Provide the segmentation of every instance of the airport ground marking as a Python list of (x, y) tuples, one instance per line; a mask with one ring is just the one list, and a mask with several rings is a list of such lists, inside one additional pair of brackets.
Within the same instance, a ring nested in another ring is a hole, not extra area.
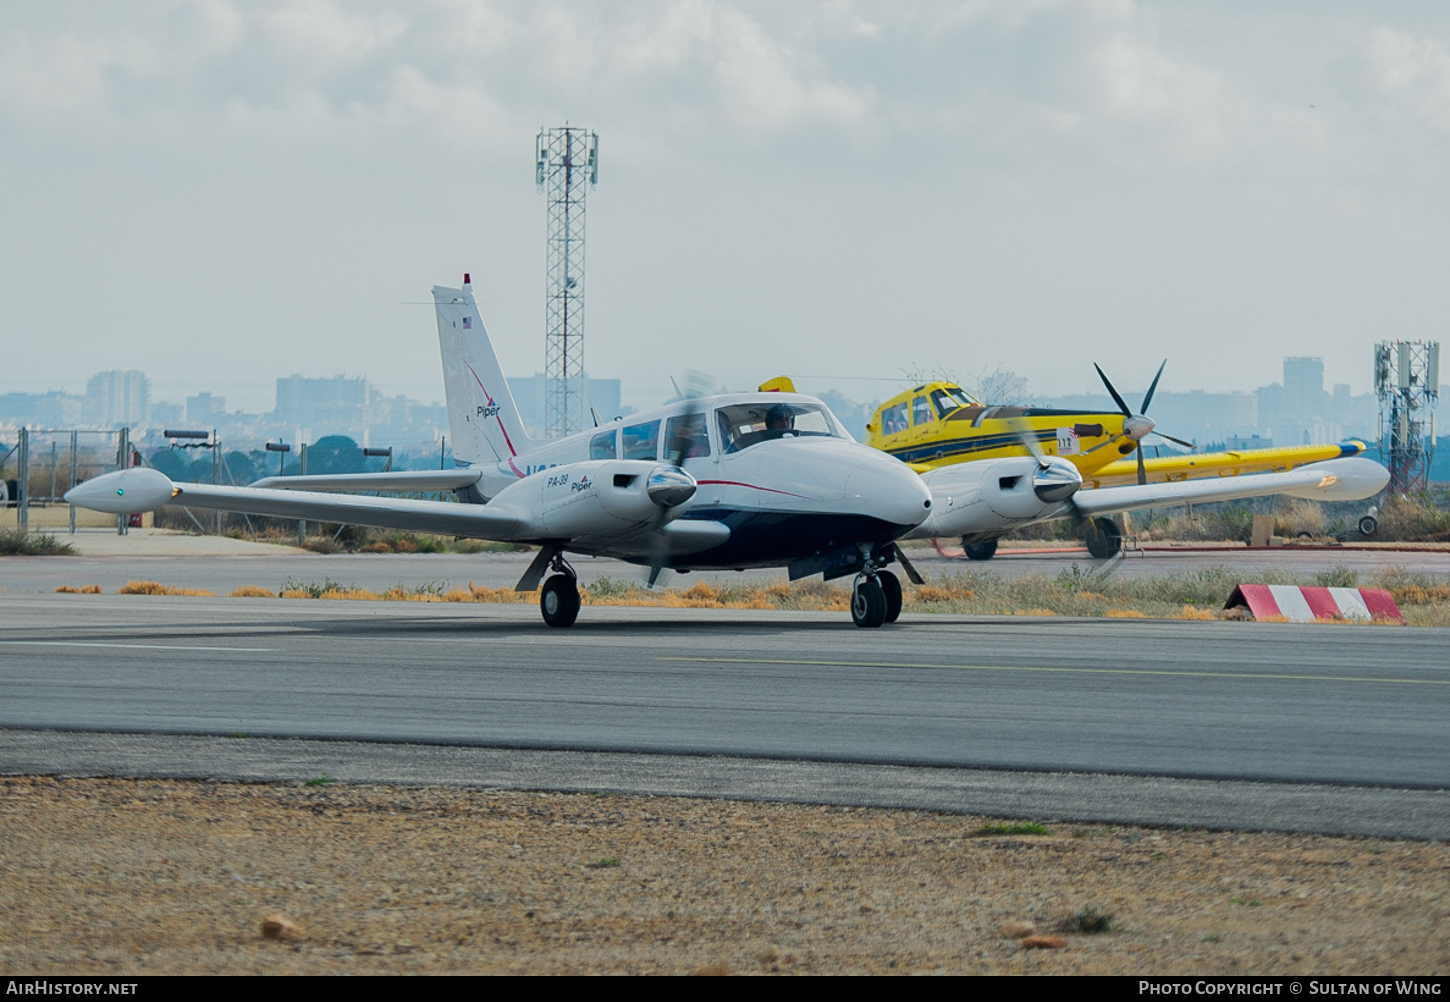
[(231, 652), (269, 652), (277, 650), (270, 648), (242, 648), (230, 647), (111, 643), (8, 640), (2, 640), (0, 645), (54, 646), (65, 647), (110, 648), (130, 649)]
[(1382, 678), (1347, 676), (1178, 670), (1084, 668), (1068, 667), (965, 665), (913, 663), (863, 662), (743, 658), (662, 656), (655, 660), (670, 662), (781, 665), (819, 667), (884, 668), (911, 669), (1058, 673), (1216, 678), (1409, 684), (1450, 685), (1450, 679), (1426, 679)]

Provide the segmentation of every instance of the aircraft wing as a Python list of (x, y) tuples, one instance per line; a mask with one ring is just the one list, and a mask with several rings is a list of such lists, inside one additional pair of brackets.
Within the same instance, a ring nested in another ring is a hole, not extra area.
[(1389, 479), (1388, 471), (1377, 462), (1364, 458), (1350, 458), (1324, 462), (1283, 472), (1165, 483), (1111, 487), (1080, 491), (1072, 498), (1078, 510), (1088, 516), (1279, 494), (1283, 494), (1323, 501), (1355, 500), (1370, 497), (1384, 488)]
[(380, 473), (287, 476), (266, 477), (249, 484), (251, 488), (273, 489), (293, 491), (431, 491), (460, 489), (477, 483), (483, 472), (481, 468), (468, 467), (444, 470), (403, 471)]
[[(1328, 444), (1227, 451), (1201, 454), (1191, 453), (1144, 459), (1144, 468), (1149, 482), (1167, 482), (1212, 476), (1231, 477), (1248, 474), (1289, 470), (1311, 463), (1360, 455), (1367, 450), (1363, 442), (1351, 440), (1336, 445)], [(1085, 484), (1094, 488), (1137, 483), (1137, 460), (1132, 456), (1107, 465), (1084, 476)]]
[(510, 505), (478, 505), (447, 502), (183, 483), (174, 483), (154, 469), (139, 467), (104, 475), (71, 488), (66, 494), (66, 501), (94, 510), (117, 514), (154, 510), (166, 504), (320, 522), (337, 522), (508, 541), (532, 538), (538, 531), (528, 513)]

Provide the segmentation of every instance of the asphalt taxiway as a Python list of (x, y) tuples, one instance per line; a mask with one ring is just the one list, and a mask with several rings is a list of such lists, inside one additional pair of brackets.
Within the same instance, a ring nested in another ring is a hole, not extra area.
[[(555, 756), (549, 788), (571, 773), (594, 787), (743, 795), (916, 806), (1084, 819), (1450, 837), (1450, 637), (1445, 630), (1276, 624), (908, 616), (895, 628), (861, 632), (842, 614), (586, 607), (576, 628), (550, 632), (533, 607), (10, 594), (0, 632), (0, 772), (105, 772), (108, 753), (120, 774), (261, 776), (237, 763), (272, 738), (319, 750), (337, 777), (353, 756), (336, 754), (341, 740), (378, 749), (406, 744)], [(383, 754), (358, 774), (373, 781), (457, 782), (468, 766), (402, 767)], [(167, 746), (76, 745), (100, 734), (207, 736), (208, 759)], [(651, 788), (650, 770), (624, 768), (631, 755), (677, 777)], [(584, 763), (580, 756), (614, 756), (608, 769)], [(523, 765), (504, 785), (531, 785)]]

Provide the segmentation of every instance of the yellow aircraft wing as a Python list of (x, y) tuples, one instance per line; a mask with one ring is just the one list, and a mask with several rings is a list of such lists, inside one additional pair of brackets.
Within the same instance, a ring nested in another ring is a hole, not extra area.
[[(1351, 440), (1335, 445), (1328, 444), (1254, 449), (1201, 454), (1190, 453), (1143, 459), (1148, 483), (1164, 483), (1215, 476), (1229, 477), (1252, 473), (1285, 471), (1313, 462), (1362, 455), (1367, 449), (1366, 443), (1358, 440)], [(1084, 475), (1084, 488), (1094, 488), (1137, 483), (1137, 458), (1116, 461)]]

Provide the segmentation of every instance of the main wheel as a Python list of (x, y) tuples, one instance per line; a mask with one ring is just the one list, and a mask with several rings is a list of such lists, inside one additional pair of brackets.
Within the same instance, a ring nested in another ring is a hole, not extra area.
[(964, 550), (968, 558), (975, 561), (990, 560), (998, 550), (998, 542), (995, 538), (984, 542), (964, 543)]
[(541, 613), (546, 624), (552, 627), (569, 627), (576, 621), (581, 605), (581, 600), (574, 580), (564, 574), (557, 574), (552, 576), (545, 582), (541, 591), (540, 603)]
[(1097, 559), (1107, 559), (1117, 554), (1122, 549), (1122, 538), (1116, 525), (1109, 518), (1099, 517), (1091, 520), (1086, 529), (1086, 544), (1091, 556)]
[(903, 598), (902, 588), (899, 580), (893, 572), (883, 570), (878, 573), (877, 578), (882, 588), (886, 603), (886, 613), (883, 622), (888, 624), (896, 622), (902, 610)]
[(1378, 523), (1376, 517), (1369, 515), (1361, 517), (1358, 523), (1358, 528), (1360, 533), (1365, 536), (1369, 536), (1374, 535), (1378, 528)]
[(879, 579), (873, 576), (858, 581), (853, 592), (851, 607), (853, 621), (858, 627), (869, 628), (878, 628), (886, 621), (887, 609), (887, 598)]

